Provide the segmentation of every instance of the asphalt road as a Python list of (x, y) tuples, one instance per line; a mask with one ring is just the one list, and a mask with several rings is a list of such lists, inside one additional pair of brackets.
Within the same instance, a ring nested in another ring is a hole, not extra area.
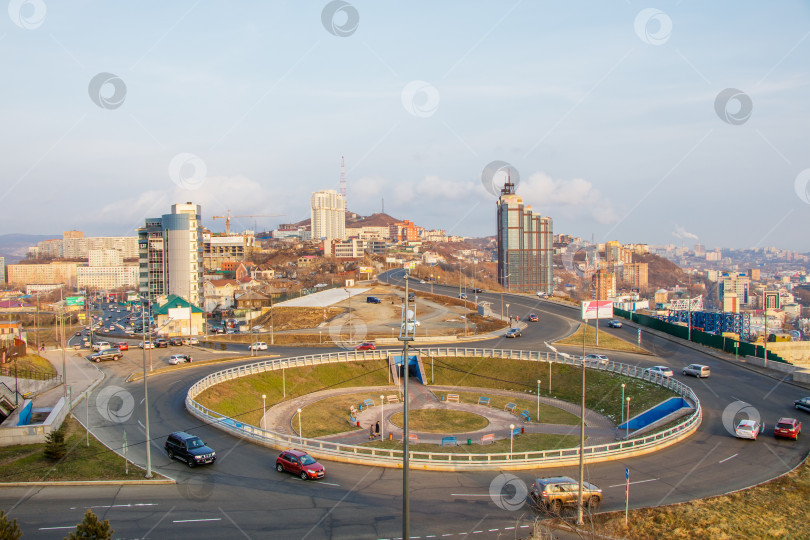
[[(178, 486), (127, 486), (55, 488), (5, 488), (0, 496), (0, 505), (19, 521), (26, 538), (62, 538), (88, 507), (112, 523), (118, 538), (397, 538), (401, 533), (401, 471), (326, 462), (327, 476), (322, 482), (305, 482), (273, 469), (276, 452), (234, 438), (214, 428), (201, 424), (184, 410), (185, 391), (201, 377), (223, 366), (199, 366), (149, 378), (152, 469), (178, 479)], [(810, 449), (810, 439), (805, 434), (797, 442), (772, 439), (770, 428), (780, 416), (794, 416), (806, 421), (805, 414), (792, 409), (792, 401), (807, 394), (802, 389), (645, 333), (642, 344), (658, 356), (611, 352), (611, 359), (635, 365), (670, 365), (678, 378), (694, 388), (704, 406), (704, 421), (697, 433), (685, 441), (652, 455), (586, 466), (586, 478), (604, 489), (603, 510), (624, 508), (625, 466), (631, 471), (631, 507), (651, 506), (685, 501), (747, 487), (777, 476), (798, 464)], [(500, 538), (524, 535), (538, 514), (526, 504), (510, 511), (489, 496), (490, 485), (499, 475), (497, 471), (482, 473), (442, 473), (410, 471), (411, 535), (423, 538)], [(125, 431), (130, 444), (128, 455), (137, 462), (145, 463), (143, 383), (127, 384), (114, 363), (100, 364), (108, 376), (91, 397), (87, 410), (94, 433), (112, 447), (121, 447)], [(569, 333), (576, 328), (577, 310), (527, 296), (503, 295), (513, 314), (540, 313), (540, 323), (530, 324), (520, 339), (494, 339), (477, 346), (547, 351), (545, 343)], [(175, 430), (193, 431), (217, 451), (218, 461), (213, 466), (190, 469), (176, 461), (170, 462), (161, 448), (167, 434)], [(737, 440), (723, 428), (722, 412), (737, 400), (745, 400), (756, 408), (769, 429), (758, 441)], [(681, 377), (679, 368), (693, 362), (710, 365), (713, 376), (702, 380)], [(108, 402), (127, 418), (121, 423), (99, 404), (99, 393), (117, 391)], [(575, 467), (541, 470), (539, 476), (578, 475)], [(276, 347), (267, 353), (292, 355), (326, 351)], [(637, 330), (626, 325), (621, 329), (599, 329), (634, 340)], [(534, 478), (531, 471), (513, 473), (528, 486)], [(500, 295), (483, 293), (478, 296), (500, 306)], [(457, 295), (457, 289), (434, 286), (434, 291)], [(413, 285), (416, 290), (429, 290), (430, 285)]]

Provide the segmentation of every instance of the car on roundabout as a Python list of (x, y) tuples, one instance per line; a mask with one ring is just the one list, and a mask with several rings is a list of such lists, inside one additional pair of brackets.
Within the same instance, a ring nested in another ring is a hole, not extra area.
[(694, 376), (698, 378), (705, 378), (710, 376), (711, 372), (709, 366), (698, 364), (691, 364), (682, 369), (682, 375), (690, 375)]
[(186, 463), (191, 469), (197, 465), (214, 463), (216, 459), (216, 454), (214, 450), (209, 447), (197, 436), (184, 432), (174, 432), (169, 435), (164, 445), (166, 451), (169, 459), (177, 459)]
[(175, 354), (170, 357), (168, 361), (169, 365), (176, 365), (182, 363), (191, 363), (192, 359), (190, 355), (184, 354)]
[(510, 328), (504, 335), (505, 338), (513, 338), (522, 337), (522, 334), (519, 328)]
[(283, 450), (277, 458), (275, 467), (278, 472), (288, 472), (297, 476), (303, 480), (314, 479), (322, 479), (325, 475), (325, 468), (309, 455), (305, 452), (293, 449)]
[(786, 418), (780, 418), (774, 428), (774, 437), (782, 437), (797, 440), (801, 430), (801, 423), (797, 419), (784, 417)]
[(190, 338), (184, 338), (183, 340), (183, 344), (186, 345), (194, 346), (199, 345), (199, 341), (196, 337), (192, 337)]
[(254, 351), (263, 350), (267, 350), (268, 348), (267, 344), (264, 342), (254, 342), (249, 346), (249, 350)]
[[(571, 477), (563, 477), (537, 478), (531, 487), (530, 496), (536, 505), (554, 514), (559, 514), (564, 507), (576, 506), (579, 493), (579, 483)], [(596, 512), (601, 502), (602, 490), (595, 485), (588, 482), (583, 482), (583, 499), (589, 511)]]
[(673, 370), (666, 366), (657, 365), (646, 369), (643, 371), (652, 375), (659, 375), (673, 378), (674, 374)]
[(368, 342), (364, 342), (354, 346), (354, 350), (376, 350), (376, 347), (374, 343)]
[(584, 357), (586, 362), (596, 363), (600, 365), (605, 365), (609, 363), (609, 359), (606, 355), (600, 354), (589, 354)]
[(615, 319), (608, 322), (607, 325), (610, 328), (622, 328), (624, 324), (620, 321)]
[(735, 436), (738, 438), (756, 440), (759, 434), (760, 434), (765, 430), (765, 425), (756, 420), (749, 419), (745, 419), (740, 421), (735, 429)]
[(803, 410), (806, 412), (810, 412), (810, 397), (805, 397), (794, 401), (794, 407), (799, 410)]
[(528, 320), (530, 322), (538, 322), (539, 320), (538, 314), (532, 313), (530, 315), (529, 313)]

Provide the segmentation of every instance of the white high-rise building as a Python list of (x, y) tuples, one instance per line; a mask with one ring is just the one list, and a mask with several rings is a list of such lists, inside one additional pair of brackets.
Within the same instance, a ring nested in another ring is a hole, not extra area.
[(325, 190), (313, 193), (311, 200), (311, 238), (315, 240), (325, 239), (330, 240), (336, 239), (341, 240), (346, 240), (345, 225), (345, 210), (344, 199), (336, 190)]

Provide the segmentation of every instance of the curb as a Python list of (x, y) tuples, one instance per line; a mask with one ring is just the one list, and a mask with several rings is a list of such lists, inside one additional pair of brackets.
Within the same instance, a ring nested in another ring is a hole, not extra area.
[(4, 488), (11, 487), (63, 487), (86, 486), (109, 486), (132, 485), (172, 485), (177, 483), (171, 479), (158, 479), (150, 480), (144, 479), (142, 480), (107, 480), (103, 481), (99, 480), (93, 481), (60, 481), (46, 482), (42, 481), (34, 482), (12, 482), (0, 483), (0, 487)]

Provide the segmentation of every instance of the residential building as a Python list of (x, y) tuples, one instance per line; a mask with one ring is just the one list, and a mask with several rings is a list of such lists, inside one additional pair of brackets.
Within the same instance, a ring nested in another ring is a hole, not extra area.
[(614, 298), (616, 295), (616, 274), (601, 268), (595, 272), (592, 278), (593, 284), (593, 299), (598, 300), (605, 300)]
[(45, 240), (38, 243), (36, 249), (31, 251), (36, 258), (53, 258), (86, 259), (89, 255), (90, 250), (105, 250), (114, 249), (121, 252), (123, 258), (138, 258), (138, 238), (134, 236), (112, 237), (85, 237), (83, 231), (64, 231), (62, 239)]
[(236, 309), (242, 310), (243, 309), (259, 309), (273, 306), (272, 305), (272, 301), (270, 297), (255, 291), (249, 291), (236, 296), (235, 303), (236, 301)]
[(45, 264), (20, 264), (8, 265), (8, 282), (13, 285), (18, 286), (23, 286), (31, 284), (61, 284), (71, 287), (76, 287), (76, 281), (78, 262), (52, 262)]
[(240, 287), (239, 281), (232, 279), (217, 279), (204, 282), (204, 298), (205, 296), (204, 308), (205, 312), (210, 313), (219, 310), (228, 310), (232, 308), (234, 304), (234, 294)]
[(0, 284), (4, 284), (6, 281), (6, 270), (4, 257), (0, 256)]
[(209, 232), (203, 232), (203, 266), (205, 270), (216, 270), (220, 269), (220, 264), (224, 261), (241, 261), (250, 256), (255, 247), (255, 238), (253, 234), (218, 235), (214, 235)]
[(158, 328), (158, 334), (165, 337), (171, 337), (199, 335), (204, 333), (203, 322), (203, 311), (197, 306), (191, 304), (183, 298), (172, 294), (167, 297), (165, 302), (153, 309), (153, 315)]
[(138, 265), (133, 263), (124, 265), (112, 266), (81, 266), (77, 268), (77, 283), (76, 285), (78, 289), (118, 289), (128, 287), (137, 287), (139, 283), (139, 269)]
[(324, 239), (330, 240), (335, 239), (341, 240), (346, 239), (345, 222), (345, 210), (344, 199), (336, 190), (325, 190), (313, 193), (311, 200), (311, 237), (313, 240)]
[(202, 281), (203, 267), (201, 215), (201, 206), (189, 202), (175, 204), (171, 206), (172, 213), (166, 214), (159, 218), (146, 218), (144, 227), (138, 229), (140, 280), (140, 295), (154, 298), (164, 295), (174, 295), (185, 298), (195, 306), (202, 305), (203, 285)]
[(553, 285), (552, 273), (553, 237), (553, 223), (551, 217), (543, 217), (533, 212), (530, 206), (524, 204), (522, 198), (515, 194), (515, 186), (508, 178), (497, 203), (497, 234), (498, 280), (501, 285), (512, 291), (552, 293)]
[(632, 263), (632, 251), (623, 247), (618, 241), (610, 241), (605, 244), (605, 258), (607, 262), (615, 262), (625, 264)]
[(748, 270), (748, 274), (750, 281), (759, 281), (761, 278), (761, 272), (759, 268), (752, 268)]
[(389, 237), (392, 241), (397, 243), (410, 242), (415, 242), (419, 240), (418, 229), (413, 222), (407, 220), (401, 221), (403, 222), (394, 223), (389, 226)]
[(724, 271), (718, 276), (719, 294), (720, 301), (723, 302), (724, 295), (728, 293), (732, 293), (736, 294), (736, 298), (740, 306), (746, 306), (750, 304), (750, 280), (746, 272), (730, 272)]
[(352, 238), (345, 241), (324, 241), (323, 249), (325, 257), (329, 257), (353, 259), (361, 258), (364, 256), (365, 244), (364, 240), (356, 238)]

